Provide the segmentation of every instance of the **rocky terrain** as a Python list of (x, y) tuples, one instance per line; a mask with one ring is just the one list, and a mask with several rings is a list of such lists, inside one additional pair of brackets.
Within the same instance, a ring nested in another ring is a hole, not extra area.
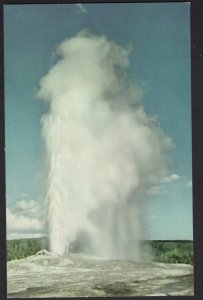
[(19, 260), (15, 260), (8, 262), (8, 287), (8, 298), (13, 298), (64, 297), (86, 297), (90, 296), (98, 297), (113, 296), (117, 297), (122, 296), (160, 296), (193, 295), (193, 266), (184, 264), (169, 264), (137, 261), (117, 260), (110, 260), (76, 254), (71, 254), (63, 257), (53, 255), (46, 251), (42, 251), (37, 255), (32, 256)]

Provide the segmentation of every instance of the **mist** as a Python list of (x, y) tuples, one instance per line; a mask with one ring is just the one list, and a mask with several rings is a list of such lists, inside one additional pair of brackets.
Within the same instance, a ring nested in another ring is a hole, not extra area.
[(74, 250), (97, 255), (101, 257), (137, 259), (141, 257), (139, 246), (139, 241), (142, 237), (142, 227), (148, 216), (143, 216), (146, 193), (152, 187), (162, 181), (167, 174), (168, 159), (167, 154), (172, 144), (171, 139), (165, 135), (159, 126), (156, 118), (147, 114), (142, 104), (142, 92), (137, 83), (132, 81), (128, 73), (130, 63), (129, 58), (130, 51), (121, 47), (104, 36), (98, 36), (88, 31), (81, 31), (76, 36), (66, 40), (57, 47), (58, 61), (41, 80), (38, 92), (38, 97), (48, 104), (48, 112), (42, 116), (42, 133), (45, 149), (46, 190), (45, 197), (45, 210), (49, 239), (50, 251), (59, 254), (63, 254)]

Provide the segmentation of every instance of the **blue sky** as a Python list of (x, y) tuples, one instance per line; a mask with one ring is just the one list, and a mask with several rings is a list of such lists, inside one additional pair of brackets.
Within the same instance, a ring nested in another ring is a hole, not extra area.
[[(42, 178), (43, 162), (43, 143), (41, 137), (41, 129), (40, 118), (47, 109), (46, 105), (34, 97), (39, 84), (40, 78), (45, 75), (57, 60), (54, 51), (57, 45), (65, 39), (75, 35), (84, 28), (89, 28), (96, 34), (104, 34), (109, 39), (124, 47), (131, 46), (129, 74), (132, 80), (136, 80), (142, 88), (144, 92), (143, 104), (146, 112), (157, 116), (161, 127), (167, 136), (171, 137), (175, 146), (169, 154), (170, 162), (170, 173), (176, 175), (169, 178), (161, 185), (155, 188), (145, 201), (148, 218), (146, 225), (149, 238), (160, 239), (192, 239), (192, 200), (191, 127), (190, 50), (190, 25), (189, 21), (190, 9), (189, 3), (167, 3), (137, 4), (87, 4), (80, 6), (73, 4), (61, 5), (4, 5), (5, 85), (6, 148), (6, 201), (9, 215), (8, 234), (36, 233), (40, 231), (40, 206), (43, 202), (42, 196), (43, 186)], [(10, 221), (16, 222), (16, 226), (12, 225)], [(23, 226), (26, 222), (27, 227)]]

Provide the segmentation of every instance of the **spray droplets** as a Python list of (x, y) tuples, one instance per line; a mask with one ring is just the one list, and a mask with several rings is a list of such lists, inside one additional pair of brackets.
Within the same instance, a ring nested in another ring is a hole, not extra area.
[(150, 184), (150, 178), (162, 179), (166, 172), (166, 156), (164, 151), (171, 147), (169, 140), (149, 116), (144, 111), (140, 103), (140, 92), (130, 81), (127, 75), (127, 68), (129, 64), (128, 56), (129, 52), (102, 36), (96, 36), (83, 31), (76, 36), (63, 42), (58, 48), (59, 60), (42, 80), (38, 95), (43, 100), (49, 103), (49, 109), (42, 119), (42, 135), (44, 140), (47, 158), (46, 209), (51, 251), (62, 254), (82, 237), (86, 236), (89, 245), (82, 248), (104, 257), (120, 257), (135, 258), (139, 256), (138, 244), (141, 222), (139, 218), (139, 212), (144, 195)]

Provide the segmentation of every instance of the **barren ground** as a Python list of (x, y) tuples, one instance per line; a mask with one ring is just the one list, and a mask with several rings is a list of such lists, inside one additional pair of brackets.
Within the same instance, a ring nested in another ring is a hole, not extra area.
[(96, 297), (103, 296), (134, 296), (189, 295), (193, 295), (193, 268), (191, 265), (179, 264), (171, 264), (118, 260), (108, 260), (90, 257), (78, 254), (73, 254), (63, 257), (48, 254), (44, 255), (31, 256), (25, 259), (17, 260), (8, 262), (8, 298), (39, 297), (85, 297), (92, 296)]

